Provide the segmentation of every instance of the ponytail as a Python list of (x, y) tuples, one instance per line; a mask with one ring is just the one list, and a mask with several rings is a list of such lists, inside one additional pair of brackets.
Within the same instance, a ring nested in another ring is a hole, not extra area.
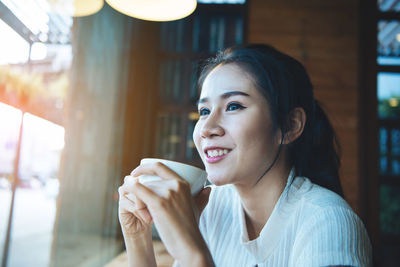
[(318, 102), (314, 100), (314, 113), (306, 124), (303, 134), (293, 145), (291, 149), (292, 160), (296, 171), (296, 175), (307, 177), (314, 183), (331, 190), (343, 197), (343, 192), (339, 178), (340, 158), (340, 145), (335, 134), (335, 132), (328, 118)]

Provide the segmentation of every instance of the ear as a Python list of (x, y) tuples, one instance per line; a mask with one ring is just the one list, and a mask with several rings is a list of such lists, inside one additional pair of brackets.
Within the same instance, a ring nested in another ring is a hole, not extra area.
[(303, 132), (306, 121), (306, 114), (303, 108), (299, 107), (296, 107), (290, 112), (289, 117), (289, 128), (284, 137), (283, 145), (284, 144), (289, 144), (293, 142), (298, 138), (300, 137)]

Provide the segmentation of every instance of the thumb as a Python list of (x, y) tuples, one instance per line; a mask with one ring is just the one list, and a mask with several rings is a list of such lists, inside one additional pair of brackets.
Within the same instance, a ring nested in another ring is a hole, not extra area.
[(206, 186), (208, 187), (203, 188), (198, 195), (194, 198), (195, 204), (199, 212), (199, 216), (200, 215), (206, 206), (208, 202), (210, 193), (211, 193), (211, 186)]

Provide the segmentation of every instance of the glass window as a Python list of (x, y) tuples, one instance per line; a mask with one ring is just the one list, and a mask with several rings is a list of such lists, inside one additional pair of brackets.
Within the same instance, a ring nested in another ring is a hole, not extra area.
[(179, 21), (165, 22), (161, 24), (161, 37), (162, 41), (160, 43), (162, 51), (167, 52), (176, 52), (180, 53), (185, 51), (187, 47), (185, 40), (188, 39), (187, 35), (189, 34), (189, 30), (188, 25), (184, 20), (177, 20)]
[(380, 159), (380, 173), (383, 174), (387, 173), (388, 171), (388, 158), (385, 156), (381, 156)]
[(22, 115), (21, 111), (8, 105), (4, 104), (0, 102), (0, 175), (0, 246), (0, 261), (2, 261), (3, 254), (3, 250), (5, 247), (5, 242), (8, 224), (8, 221), (11, 203), (11, 194), (12, 196), (11, 188), (13, 180), (13, 173), (14, 161), (16, 154), (19, 131)]
[(243, 42), (243, 19), (238, 16), (230, 16), (222, 14), (214, 15), (204, 14), (195, 17), (193, 25), (193, 41), (192, 48), (194, 52), (206, 51), (212, 54), (228, 46), (235, 44), (239, 44)]
[(157, 141), (157, 155), (162, 158), (174, 160), (179, 157), (181, 142), (180, 130), (181, 124), (181, 118), (180, 114), (170, 113), (163, 114), (159, 114), (157, 121), (157, 134), (158, 132)]
[(379, 133), (379, 140), (380, 150), (379, 169), (381, 174), (384, 174), (388, 172), (388, 165), (387, 154), (388, 150), (387, 145), (388, 136), (388, 132), (385, 127), (381, 127)]
[(378, 4), (380, 11), (400, 11), (400, 0), (378, 0)]
[(159, 92), (159, 96), (162, 101), (169, 103), (180, 103), (184, 100), (182, 96), (183, 92), (182, 79), (183, 79), (182, 74), (183, 71), (182, 66), (182, 62), (179, 60), (173, 60), (172, 59), (161, 62), (160, 73)]
[(391, 164), (392, 166), (391, 171), (393, 175), (400, 175), (400, 130), (398, 129), (392, 129), (391, 132)]
[(400, 130), (398, 129), (392, 129), (391, 132), (391, 152), (392, 156), (399, 156), (400, 154)]
[(193, 138), (193, 131), (199, 117), (199, 114), (196, 112), (190, 112), (188, 115), (188, 120), (189, 118), (188, 125), (186, 143), (186, 160), (191, 161), (199, 161), (199, 156), (194, 143)]
[(378, 266), (397, 266), (399, 254), (399, 244), (398, 239), (392, 239), (400, 234), (400, 189), (399, 185), (400, 169), (400, 113), (399, 109), (400, 95), (400, 74), (397, 69), (400, 64), (400, 22), (397, 18), (400, 8), (400, 0), (377, 0), (375, 7), (371, 6), (371, 8), (376, 8), (378, 18), (389, 17), (395, 17), (394, 19), (388, 20), (379, 20), (377, 26), (377, 52), (376, 63), (383, 67), (378, 67), (378, 70), (385, 66), (390, 69), (390, 72), (383, 72), (377, 73), (377, 91), (378, 113), (379, 123), (381, 127), (379, 129), (379, 158), (378, 162), (380, 175), (378, 178), (381, 185), (378, 192), (380, 199), (380, 217), (379, 215), (380, 229), (374, 229), (381, 232), (383, 237), (380, 241), (380, 250), (377, 259)]
[(377, 59), (377, 63), (380, 65), (400, 65), (400, 59), (399, 57), (389, 56), (379, 56)]
[(386, 175), (400, 175), (400, 129), (393, 129), (381, 127), (379, 133), (380, 148), (379, 169), (381, 174)]
[(385, 155), (387, 152), (387, 144), (388, 134), (386, 129), (382, 127), (379, 132), (380, 148), (380, 153), (381, 155)]
[(390, 186), (386, 185), (382, 185), (380, 189), (380, 206), (381, 204), (380, 213), (380, 225), (382, 233), (396, 234), (400, 234), (400, 188), (398, 187)]
[(7, 53), (0, 53), (0, 65), (5, 65), (11, 63), (15, 64), (16, 63), (23, 63), (27, 61), (29, 57), (29, 43), (26, 41), (16, 32), (2, 20), (0, 18), (0, 28), (1, 36), (2, 40), (9, 40), (5, 42), (4, 41), (0, 42), (0, 51), (7, 51)]
[(380, 119), (392, 119), (400, 117), (400, 73), (378, 73), (377, 80), (378, 109), (378, 114)]
[[(64, 128), (51, 122), (25, 112), (19, 167), (19, 178), (15, 196), (8, 259), (8, 266), (23, 266), (29, 264), (36, 266), (45, 266), (49, 265), (52, 240), (53, 236), (53, 228), (56, 211), (56, 198), (58, 194), (58, 173), (61, 154), (64, 146)], [(19, 135), (19, 127), (21, 111), (8, 107), (0, 111), (7, 118), (2, 120), (2, 133), (7, 133), (2, 137), (6, 138), (5, 149), (10, 150), (11, 160), (1, 159), (2, 165), (6, 164), (2, 169), (2, 173), (12, 177), (15, 157), (17, 149), (17, 139)], [(3, 217), (8, 218), (8, 212), (11, 202), (5, 201), (7, 205), (1, 205), (1, 237), (4, 241), (6, 230)], [(4, 176), (1, 183), (6, 187), (0, 187), (0, 199), (7, 197), (10, 185), (4, 185)], [(14, 134), (10, 140), (10, 133)]]
[(378, 42), (377, 51), (378, 55), (377, 60), (378, 64), (383, 65), (400, 65), (400, 25), (399, 21), (379, 21), (378, 26)]
[(190, 84), (190, 100), (192, 104), (195, 104), (197, 102), (199, 95), (197, 84), (198, 79), (200, 74), (199, 64), (198, 61), (193, 61), (191, 64)]

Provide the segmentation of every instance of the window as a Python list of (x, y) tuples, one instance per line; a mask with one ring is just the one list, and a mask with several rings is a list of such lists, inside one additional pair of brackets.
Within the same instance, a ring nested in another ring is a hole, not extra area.
[(0, 180), (0, 261), (3, 266), (23, 266), (27, 265), (44, 266), (49, 265), (53, 235), (53, 228), (56, 215), (56, 200), (59, 184), (58, 173), (61, 155), (64, 145), (64, 129), (62, 125), (64, 94), (69, 83), (68, 71), (72, 55), (69, 43), (69, 34), (72, 18), (48, 13), (46, 1), (0, 0), (0, 23)]
[(365, 202), (368, 203), (366, 207), (367, 219), (367, 227), (374, 246), (374, 256), (376, 266), (397, 266), (400, 259), (398, 253), (400, 245), (400, 113), (400, 0), (372, 0), (370, 1), (362, 1), (361, 5), (362, 11), (361, 24), (363, 31), (361, 31), (361, 64), (360, 95), (364, 112), (361, 119), (364, 130), (360, 132), (362, 142), (361, 147), (361, 155), (364, 159), (365, 166), (362, 170), (362, 176), (367, 184)]
[[(387, 238), (382, 239), (384, 247), (386, 240), (395, 241), (400, 235), (400, 132), (400, 30), (400, 1), (394, 0), (380, 0), (378, 3), (379, 9), (377, 27), (377, 89), (379, 132), (378, 140), (380, 149), (379, 157), (380, 205), (380, 232)], [(391, 16), (390, 20), (386, 19)]]

